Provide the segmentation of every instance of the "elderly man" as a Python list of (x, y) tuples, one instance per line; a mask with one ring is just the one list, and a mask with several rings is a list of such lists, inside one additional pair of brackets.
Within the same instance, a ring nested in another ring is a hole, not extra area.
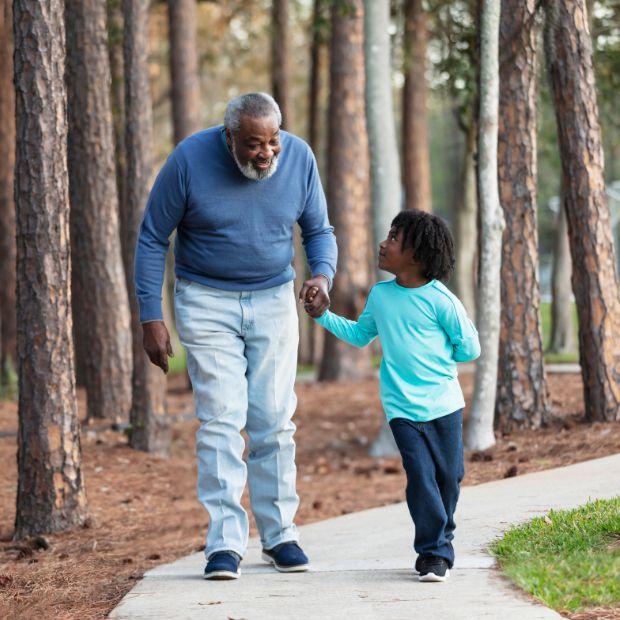
[[(185, 350), (200, 425), (196, 439), (198, 462), (198, 497), (210, 515), (205, 552), (207, 558), (206, 579), (237, 579), (248, 538), (248, 518), (240, 502), (248, 473), (251, 507), (260, 533), (264, 560), (285, 572), (308, 570), (308, 559), (299, 546), (294, 518), (299, 502), (297, 495), (293, 414), (297, 403), (294, 392), (298, 339), (298, 324), (293, 286), (293, 226), (298, 222), (312, 277), (304, 283), (298, 298), (304, 301), (310, 286), (320, 290), (311, 305), (317, 313), (329, 306), (329, 290), (336, 266), (337, 249), (315, 160), (310, 148), (300, 139), (280, 129), (281, 115), (277, 103), (265, 93), (251, 93), (234, 98), (227, 107), (223, 126), (215, 126), (188, 137), (177, 146), (161, 170), (152, 189), (138, 237), (136, 253), (136, 287), (144, 333), (144, 347), (151, 361), (167, 373), (170, 338), (162, 318), (161, 297), (165, 258), (171, 233), (176, 229), (175, 256), (175, 311), (177, 328)], [(250, 441), (246, 465), (243, 459), (244, 442), (240, 432), (245, 428)]]

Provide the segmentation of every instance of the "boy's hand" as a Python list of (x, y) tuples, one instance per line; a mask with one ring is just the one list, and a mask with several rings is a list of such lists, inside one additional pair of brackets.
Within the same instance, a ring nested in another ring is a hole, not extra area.
[(320, 317), (330, 305), (330, 300), (328, 290), (328, 281), (326, 277), (320, 275), (305, 281), (299, 295), (299, 301), (304, 303), (304, 308), (309, 315), (314, 318)]
[[(313, 316), (312, 304), (318, 293), (318, 287), (314, 286), (307, 290), (306, 298), (304, 304), (304, 308), (307, 313), (311, 316)], [(316, 315), (319, 316), (321, 315)]]

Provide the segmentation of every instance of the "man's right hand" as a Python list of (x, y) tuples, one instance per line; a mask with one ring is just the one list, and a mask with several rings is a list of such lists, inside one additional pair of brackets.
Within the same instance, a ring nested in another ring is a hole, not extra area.
[(143, 347), (149, 358), (152, 363), (161, 368), (166, 375), (169, 370), (168, 357), (173, 357), (173, 353), (171, 345), (169, 333), (163, 321), (154, 321), (142, 323), (143, 333)]

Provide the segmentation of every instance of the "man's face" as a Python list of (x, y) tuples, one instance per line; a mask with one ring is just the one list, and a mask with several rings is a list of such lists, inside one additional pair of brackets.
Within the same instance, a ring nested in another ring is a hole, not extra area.
[(413, 258), (413, 248), (402, 249), (402, 237), (403, 233), (402, 229), (395, 229), (393, 226), (388, 233), (387, 238), (379, 245), (378, 267), (383, 270), (396, 275), (407, 271), (413, 269), (415, 262)]
[(230, 130), (226, 129), (227, 142), (233, 154), (235, 160), (240, 170), (246, 177), (256, 180), (263, 180), (273, 175), (277, 168), (277, 161), (281, 148), (278, 123), (275, 114), (263, 117), (255, 118), (247, 116), (242, 116), (239, 131), (233, 134)]

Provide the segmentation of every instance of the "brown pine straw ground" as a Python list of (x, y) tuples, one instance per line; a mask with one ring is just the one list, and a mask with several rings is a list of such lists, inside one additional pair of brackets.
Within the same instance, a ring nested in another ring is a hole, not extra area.
[[(16, 437), (5, 435), (17, 430), (17, 406), (11, 402), (0, 402), (0, 477), (0, 618), (68, 618), (84, 620), (105, 617), (148, 569), (202, 549), (207, 521), (206, 513), (195, 497), (196, 474), (194, 452), (195, 421), (186, 419), (192, 412), (192, 398), (182, 375), (170, 378), (169, 407), (174, 421), (171, 459), (164, 460), (130, 450), (123, 434), (109, 430), (96, 431), (82, 428), (83, 470), (91, 518), (88, 527), (27, 542), (12, 543), (16, 487)], [(375, 437), (381, 422), (376, 378), (357, 383), (307, 384), (298, 386), (299, 406), (296, 414), (298, 457), (298, 491), (302, 501), (296, 523), (302, 524), (404, 500), (405, 479), (399, 459), (373, 460), (366, 455), (369, 442)], [(484, 453), (466, 454), (465, 486), (582, 461), (620, 451), (620, 426), (613, 423), (586, 424), (583, 419), (582, 387), (579, 375), (550, 375), (551, 396), (557, 418), (550, 427), (535, 431), (518, 431), (498, 438), (497, 445)], [(572, 615), (573, 620), (620, 619), (620, 609), (600, 609)], [(472, 374), (460, 377), (467, 399), (472, 393)], [(84, 396), (80, 392), (80, 412), (84, 413)]]

